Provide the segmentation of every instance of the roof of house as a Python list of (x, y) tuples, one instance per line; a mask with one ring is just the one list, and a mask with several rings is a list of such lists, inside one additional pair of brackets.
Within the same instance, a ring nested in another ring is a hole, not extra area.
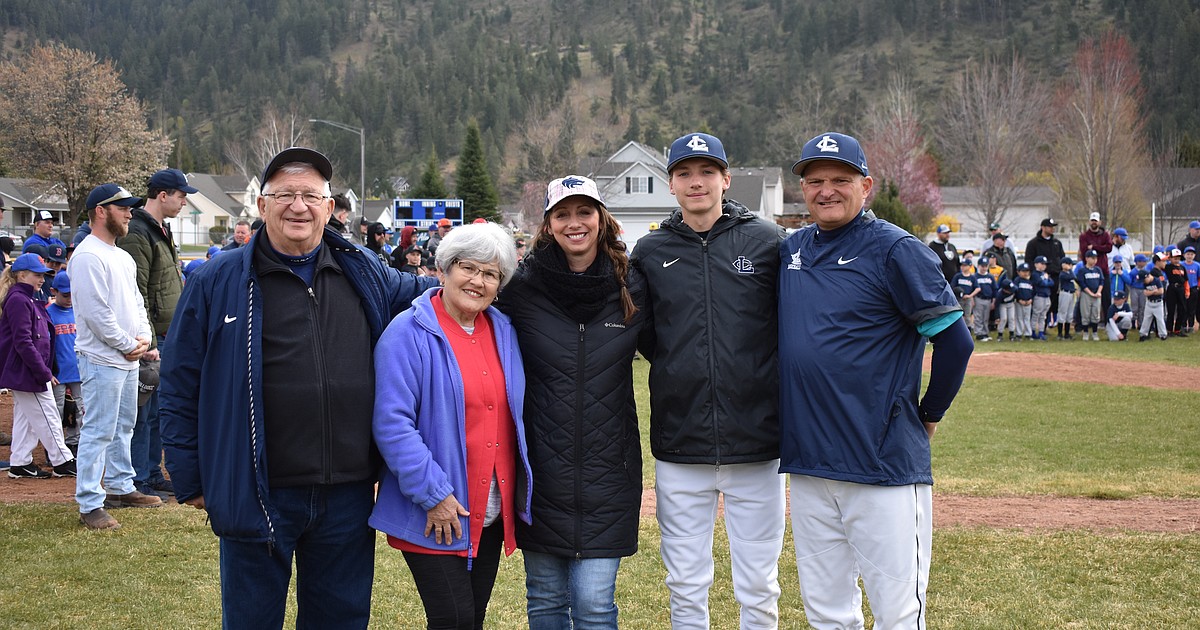
[(239, 176), (222, 176), (199, 173), (190, 173), (188, 176), (190, 185), (199, 190), (199, 194), (226, 211), (233, 217), (241, 217), (245, 208), (240, 197), (244, 192), (249, 182), (247, 178)]

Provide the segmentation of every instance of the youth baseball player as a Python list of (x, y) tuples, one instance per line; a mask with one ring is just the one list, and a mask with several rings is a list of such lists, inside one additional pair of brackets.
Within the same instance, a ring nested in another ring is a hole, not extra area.
[[(801, 177), (805, 201), (814, 223), (795, 232), (781, 246), (779, 317), (781, 472), (790, 473), (792, 522), (801, 592), (808, 623), (819, 629), (864, 627), (858, 578), (862, 577), (877, 628), (924, 628), (932, 533), (930, 439), (961, 385), (973, 343), (962, 312), (931, 250), (905, 231), (877, 218), (863, 205), (873, 186), (864, 154), (854, 137), (828, 132), (808, 141), (792, 171)], [(929, 387), (921, 397), (921, 362), (927, 338), (934, 343)]]
[(1141, 272), (1141, 279), (1144, 286), (1145, 305), (1140, 329), (1139, 341), (1144, 342), (1150, 338), (1150, 330), (1153, 323), (1157, 327), (1159, 339), (1166, 340), (1169, 331), (1166, 326), (1165, 309), (1163, 301), (1166, 285), (1166, 281), (1163, 269), (1169, 256), (1167, 252), (1159, 252), (1154, 255), (1154, 265)]

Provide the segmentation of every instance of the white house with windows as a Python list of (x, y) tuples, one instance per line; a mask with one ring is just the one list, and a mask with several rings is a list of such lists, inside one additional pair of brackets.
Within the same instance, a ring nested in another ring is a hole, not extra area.
[[(648, 233), (651, 227), (667, 218), (678, 205), (674, 196), (670, 191), (666, 155), (643, 144), (631, 141), (606, 159), (585, 160), (580, 169), (594, 180), (611, 213), (623, 225), (624, 233), (623, 238), (631, 247), (641, 237)], [(742, 203), (759, 216), (775, 222), (783, 209), (782, 169), (775, 167), (731, 167), (731, 185), (725, 196)]]

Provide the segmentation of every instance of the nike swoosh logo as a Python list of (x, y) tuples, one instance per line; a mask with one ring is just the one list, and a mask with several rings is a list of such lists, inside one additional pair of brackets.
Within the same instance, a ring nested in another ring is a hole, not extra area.
[(666, 268), (672, 265), (680, 260), (680, 258), (677, 258), (671, 261), (664, 261), (663, 264), (663, 268)]
[(224, 322), (227, 324), (232, 322), (236, 320), (237, 318), (236, 316), (232, 316), (232, 317), (228, 315), (224, 317)]
[(857, 256), (855, 257), (847, 260), (840, 257), (839, 258), (837, 262), (838, 265), (844, 265), (849, 263), (857, 259), (859, 257)]

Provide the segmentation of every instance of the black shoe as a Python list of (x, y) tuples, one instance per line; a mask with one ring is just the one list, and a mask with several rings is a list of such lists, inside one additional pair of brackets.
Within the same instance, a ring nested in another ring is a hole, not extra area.
[(154, 492), (160, 495), (174, 495), (173, 483), (169, 480), (164, 478), (160, 478), (147, 484)]
[(11, 466), (8, 471), (8, 477), (15, 479), (43, 479), (50, 478), (51, 474), (32, 464), (21, 466)]
[(1140, 342), (1144, 342), (1148, 340), (1150, 336), (1146, 335), (1139, 335), (1139, 337), (1138, 341)]
[(51, 473), (53, 477), (77, 477), (76, 459), (72, 459), (53, 467)]

